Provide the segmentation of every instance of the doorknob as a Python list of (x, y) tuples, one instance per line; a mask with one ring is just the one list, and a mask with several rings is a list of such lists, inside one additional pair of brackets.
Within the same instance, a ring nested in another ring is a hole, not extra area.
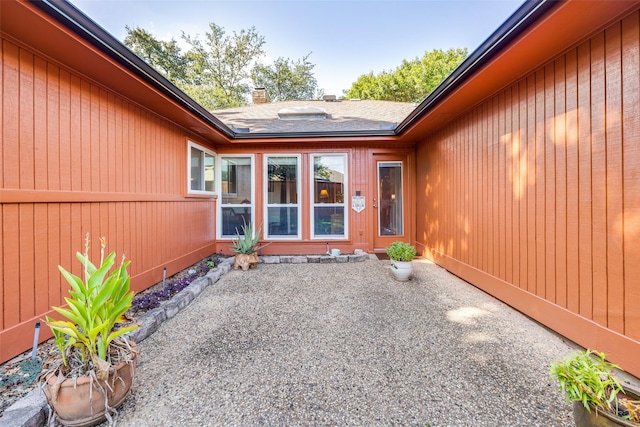
[(373, 201), (373, 208), (377, 208), (377, 200), (374, 196)]

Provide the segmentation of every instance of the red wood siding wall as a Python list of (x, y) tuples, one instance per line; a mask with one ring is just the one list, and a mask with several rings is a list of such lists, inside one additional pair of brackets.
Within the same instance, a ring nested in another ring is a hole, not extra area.
[[(346, 254), (358, 249), (372, 252), (375, 229), (375, 216), (377, 212), (373, 207), (373, 199), (377, 196), (376, 155), (398, 155), (408, 169), (410, 174), (414, 173), (413, 166), (415, 161), (413, 145), (398, 144), (392, 149), (386, 148), (389, 144), (380, 142), (360, 143), (356, 147), (339, 143), (316, 142), (309, 140), (302, 149), (301, 144), (263, 145), (253, 145), (242, 147), (219, 147), (217, 155), (254, 155), (254, 164), (255, 186), (254, 218), (257, 224), (264, 223), (264, 159), (265, 155), (284, 154), (300, 154), (301, 195), (300, 202), (302, 221), (301, 240), (273, 240), (263, 249), (262, 254), (325, 254), (327, 242), (331, 248), (339, 248)], [(345, 239), (333, 240), (312, 239), (310, 220), (312, 214), (309, 195), (311, 159), (312, 154), (330, 154), (339, 153), (347, 155), (348, 193), (349, 199), (345, 201), (346, 214), (348, 218), (348, 233)], [(355, 212), (351, 207), (350, 199), (358, 190), (366, 200), (366, 208), (361, 212)], [(216, 249), (230, 255), (230, 240), (219, 240)], [(411, 231), (414, 223), (413, 211), (407, 215), (407, 235)], [(406, 205), (409, 209), (414, 199), (414, 189), (409, 183), (409, 199)]]
[[(0, 363), (31, 346), (34, 323), (49, 312), (51, 305), (61, 304), (68, 288), (57, 270), (58, 263), (80, 275), (75, 251), (83, 251), (84, 233), (91, 233), (94, 258), (98, 259), (98, 238), (103, 235), (107, 240), (107, 249), (125, 253), (132, 261), (130, 272), (134, 289), (139, 290), (159, 281), (164, 266), (172, 273), (213, 252), (214, 248), (214, 199), (185, 198), (187, 139), (183, 130), (102, 87), (67, 70), (7, 40), (2, 40), (0, 76), (2, 83), (2, 105), (0, 109), (2, 128), (2, 144), (0, 166), (0, 270)], [(44, 328), (42, 338), (48, 337), (48, 328)]]
[(417, 237), (429, 256), (459, 275), (584, 346), (603, 351), (636, 375), (640, 374), (640, 247), (640, 17), (637, 11), (533, 72), (438, 131), (417, 148), (418, 208)]

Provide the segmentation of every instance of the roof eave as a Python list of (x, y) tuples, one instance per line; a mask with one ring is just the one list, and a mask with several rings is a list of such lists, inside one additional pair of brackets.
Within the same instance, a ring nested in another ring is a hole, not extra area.
[(40, 0), (32, 3), (50, 16), (62, 23), (69, 29), (146, 82), (172, 99), (192, 114), (214, 128), (228, 138), (234, 138), (236, 133), (182, 91), (152, 67), (145, 62), (109, 33), (66, 0)]
[(577, 0), (565, 0), (559, 1), (544, 0), (526, 2), (475, 51), (430, 95), (396, 128), (399, 141), (414, 142), (426, 139), (430, 134), (497, 93), (579, 45), (638, 8), (637, 0), (612, 0), (604, 2), (584, 2)]
[(562, 1), (556, 0), (539, 0), (537, 1), (527, 1), (517, 10), (473, 52), (441, 83), (396, 127), (395, 134), (399, 136), (406, 132), (410, 127), (427, 114), (442, 100), (452, 93), (464, 82), (471, 77), (494, 57), (500, 53), (504, 48), (541, 17)]
[(327, 132), (319, 131), (297, 132), (275, 132), (235, 133), (235, 139), (239, 140), (260, 139), (284, 139), (307, 138), (325, 138), (329, 137), (342, 138), (382, 137), (392, 137), (396, 136), (396, 132), (393, 130), (378, 130), (374, 131), (366, 130), (354, 130), (352, 131), (331, 131)]

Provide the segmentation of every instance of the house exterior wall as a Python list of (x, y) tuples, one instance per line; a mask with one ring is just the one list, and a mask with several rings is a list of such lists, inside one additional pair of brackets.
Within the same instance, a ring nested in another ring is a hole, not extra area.
[[(125, 252), (131, 262), (132, 289), (141, 290), (161, 280), (163, 266), (171, 274), (214, 252), (215, 246), (214, 214), (216, 199), (209, 197), (186, 197), (187, 133), (181, 128), (102, 86), (8, 38), (2, 38), (0, 76), (2, 80), (2, 101), (0, 112), (2, 139), (0, 167), (0, 318), (0, 363), (32, 346), (34, 323), (50, 313), (50, 306), (63, 304), (68, 287), (56, 267), (60, 265), (81, 276), (80, 265), (73, 254), (83, 250), (85, 233), (91, 233), (93, 260), (99, 259), (98, 238), (105, 236), (108, 251)], [(47, 327), (42, 329), (41, 339), (51, 336)]]
[[(309, 140), (302, 144), (260, 144), (235, 147), (219, 146), (216, 152), (219, 156), (250, 155), (254, 156), (253, 171), (255, 180), (253, 217), (256, 227), (264, 223), (265, 205), (265, 188), (266, 172), (264, 166), (264, 157), (272, 155), (300, 155), (300, 182), (301, 238), (269, 238), (269, 244), (260, 252), (265, 255), (275, 254), (284, 255), (311, 254), (325, 254), (328, 242), (330, 248), (338, 248), (344, 253), (351, 253), (356, 249), (370, 252), (375, 250), (374, 243), (377, 210), (373, 207), (378, 188), (377, 181), (375, 155), (392, 155), (403, 161), (410, 174), (414, 173), (415, 158), (413, 145), (397, 143), (395, 148), (387, 148), (389, 144), (378, 142), (338, 143), (316, 142)], [(347, 161), (347, 184), (345, 206), (348, 227), (345, 238), (312, 238), (311, 225), (312, 207), (311, 180), (312, 156), (319, 154), (337, 154), (345, 154)], [(415, 192), (412, 183), (406, 183), (407, 199), (404, 207), (409, 211), (406, 216), (406, 233), (400, 239), (409, 241), (415, 222), (415, 217), (411, 207), (415, 198)], [(352, 209), (351, 198), (358, 192), (365, 197), (365, 209), (360, 213)], [(231, 239), (218, 239), (215, 251), (230, 254)]]
[(427, 256), (463, 278), (583, 346), (602, 351), (632, 374), (640, 376), (640, 311), (637, 306), (640, 299), (640, 175), (640, 15), (637, 11), (594, 35), (547, 64), (518, 79), (514, 83), (425, 138), (417, 147), (417, 241)]

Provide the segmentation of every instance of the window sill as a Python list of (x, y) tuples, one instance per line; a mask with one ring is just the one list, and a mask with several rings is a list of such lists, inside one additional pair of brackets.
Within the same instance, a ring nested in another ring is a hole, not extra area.
[(217, 199), (218, 195), (214, 193), (187, 193), (184, 198), (190, 198), (209, 199)]

